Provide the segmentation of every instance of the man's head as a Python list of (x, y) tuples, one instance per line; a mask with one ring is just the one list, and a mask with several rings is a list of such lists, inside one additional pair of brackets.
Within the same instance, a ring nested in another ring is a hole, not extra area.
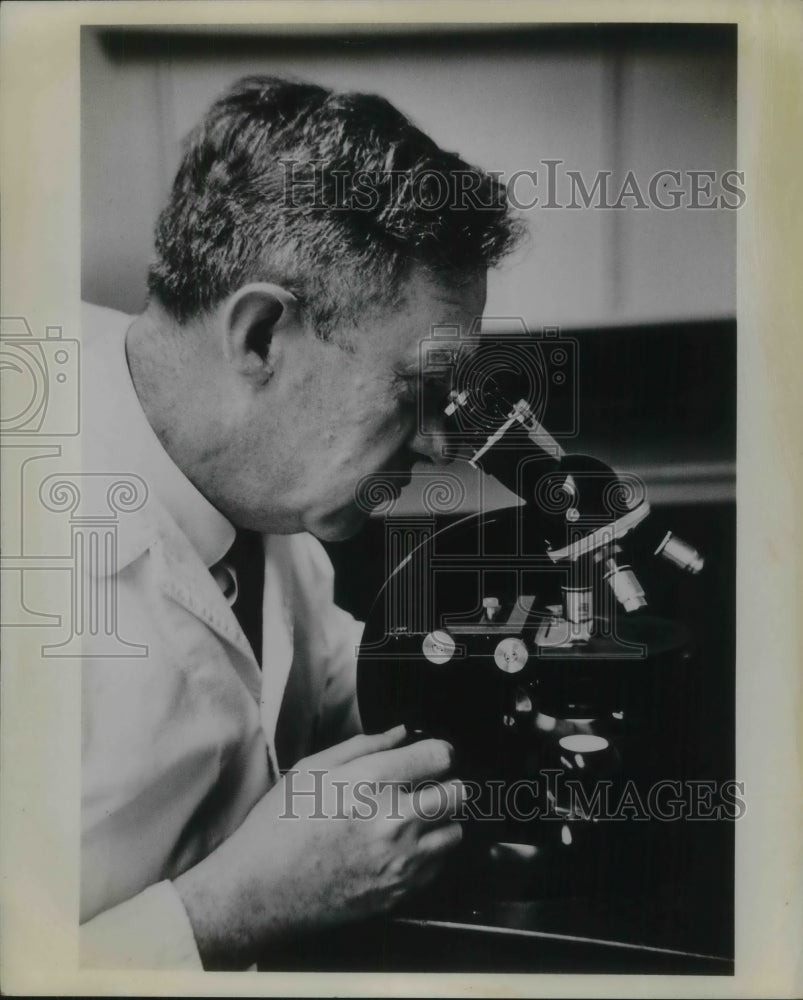
[(362, 94), (337, 94), (320, 87), (267, 77), (243, 79), (217, 101), (188, 140), (169, 202), (157, 222), (156, 257), (149, 274), (150, 312), (175, 331), (181, 378), (195, 384), (195, 398), (177, 387), (170, 425), (157, 428), (195, 483), (237, 524), (273, 531), (310, 530), (324, 538), (344, 537), (358, 528), (363, 515), (354, 504), (354, 491), (366, 474), (408, 469), (416, 459), (441, 457), (434, 411), (425, 435), (418, 425), (417, 347), (436, 324), (467, 327), (484, 307), (486, 270), (500, 260), (516, 238), (501, 186), (491, 177), (443, 151), (384, 99)]

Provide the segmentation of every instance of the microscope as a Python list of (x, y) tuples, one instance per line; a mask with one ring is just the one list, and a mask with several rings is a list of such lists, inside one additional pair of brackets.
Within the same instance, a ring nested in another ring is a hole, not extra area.
[(626, 859), (644, 855), (641, 842), (646, 833), (643, 812), (662, 808), (657, 786), (685, 776), (684, 696), (694, 663), (694, 635), (673, 610), (652, 606), (648, 581), (668, 572), (696, 579), (704, 568), (704, 558), (651, 508), (643, 482), (579, 451), (568, 452), (544, 425), (544, 391), (565, 368), (569, 345), (559, 335), (533, 343), (521, 336), (476, 338), (468, 350), (434, 339), (422, 347), (422, 376), (452, 375), (452, 385), (441, 411), (451, 444), (474, 468), (496, 479), (522, 501), (516, 506), (454, 518), (447, 524), (401, 522), (387, 538), (387, 558), (394, 564), (367, 620), (358, 663), (358, 702), (365, 731), (381, 731), (403, 721), (411, 734), (447, 739), (456, 749), (455, 773), (467, 784), (464, 849), (456, 882), (461, 892), (504, 900), (605, 891)]

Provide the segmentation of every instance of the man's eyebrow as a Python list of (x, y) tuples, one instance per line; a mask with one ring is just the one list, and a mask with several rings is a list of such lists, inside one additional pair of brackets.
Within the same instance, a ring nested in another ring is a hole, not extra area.
[(454, 367), (463, 356), (466, 349), (463, 345), (449, 345), (448, 343), (433, 345), (428, 340), (427, 344), (430, 349), (421, 348), (418, 358), (407, 360), (400, 360), (393, 370), (401, 377), (422, 375), (426, 378), (441, 378), (451, 372)]
[(394, 369), (394, 377), (396, 381), (411, 385), (423, 384), (435, 388), (450, 388), (453, 376), (453, 368), (434, 370), (422, 370), (419, 364), (409, 366), (404, 365)]

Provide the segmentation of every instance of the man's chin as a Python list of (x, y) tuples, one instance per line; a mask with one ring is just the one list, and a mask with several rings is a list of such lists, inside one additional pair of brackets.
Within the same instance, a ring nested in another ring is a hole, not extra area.
[(364, 525), (368, 518), (368, 513), (352, 504), (336, 511), (311, 518), (307, 526), (307, 530), (321, 541), (330, 542), (344, 541), (356, 535)]

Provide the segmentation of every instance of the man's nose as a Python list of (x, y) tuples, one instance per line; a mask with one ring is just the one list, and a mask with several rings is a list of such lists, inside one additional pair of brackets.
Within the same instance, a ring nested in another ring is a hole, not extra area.
[(454, 456), (450, 449), (449, 437), (442, 422), (438, 420), (434, 420), (424, 425), (420, 426), (411, 444), (411, 450), (419, 460), (423, 460), (441, 466), (450, 464), (453, 460)]

